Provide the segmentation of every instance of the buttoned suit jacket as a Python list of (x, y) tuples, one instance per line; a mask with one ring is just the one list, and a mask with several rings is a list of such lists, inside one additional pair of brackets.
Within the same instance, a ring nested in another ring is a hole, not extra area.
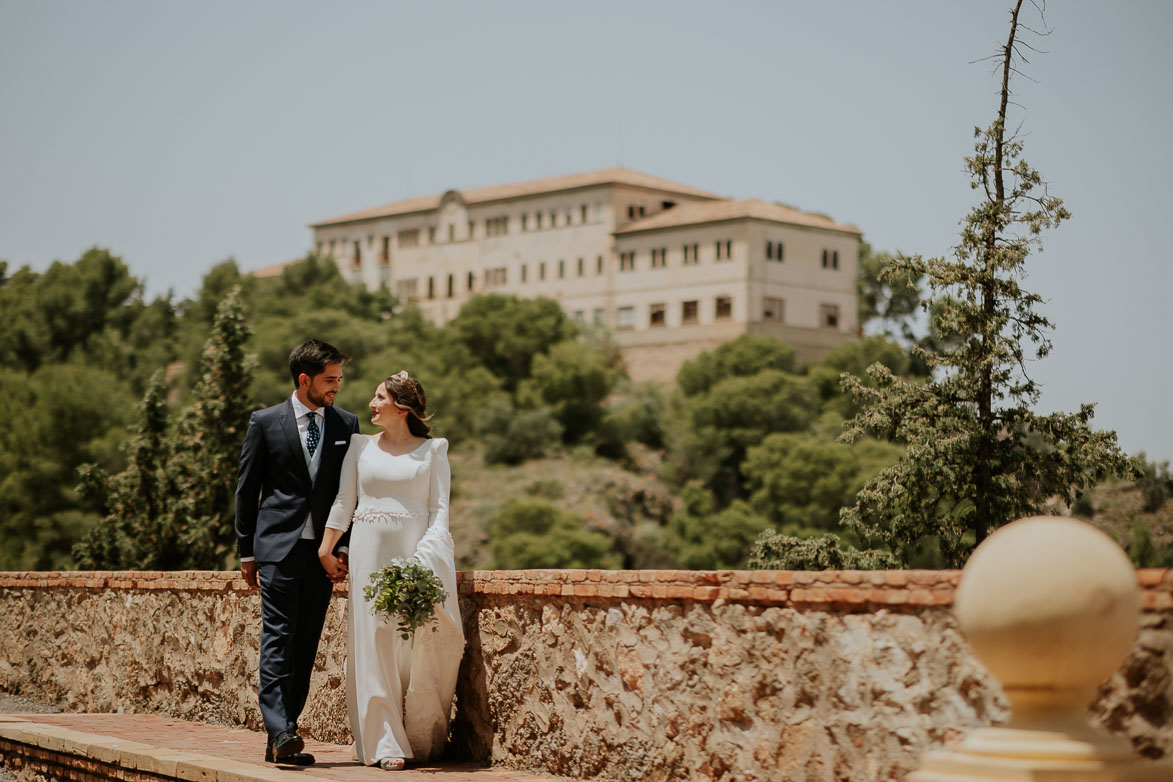
[[(253, 557), (259, 562), (280, 562), (290, 553), (300, 538), (308, 513), (317, 540), (321, 539), (330, 508), (337, 493), (342, 462), (349, 446), (351, 435), (358, 432), (358, 419), (353, 413), (331, 406), (319, 408), (323, 419), (320, 446), (323, 450), (315, 480), (311, 479), (297, 427), (292, 401), (288, 398), (280, 404), (252, 413), (241, 452), (236, 499), (236, 529), (238, 552), (242, 558)], [(339, 540), (336, 548), (348, 545), (348, 533)]]

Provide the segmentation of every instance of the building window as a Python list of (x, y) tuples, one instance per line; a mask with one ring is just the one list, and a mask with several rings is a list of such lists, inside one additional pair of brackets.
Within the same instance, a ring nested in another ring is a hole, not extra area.
[(602, 220), (602, 203), (598, 201), (595, 201), (593, 207), (594, 220), (597, 222)]
[(356, 240), (353, 244), (352, 268), (356, 269), (361, 268), (361, 249), (360, 242)]
[(684, 265), (694, 265), (699, 263), (699, 245), (695, 243), (691, 244), (685, 244), (683, 247), (683, 261)]
[(574, 313), (574, 321), (579, 325), (585, 325), (586, 321), (585, 314), (585, 310), (576, 310)]
[(588, 208), (587, 204), (581, 204), (581, 223), (585, 224), (588, 220)]
[(486, 218), (485, 223), (485, 236), (496, 236), (508, 234), (508, 217), (506, 216), (491, 218)]
[(543, 214), (540, 212), (535, 212), (535, 228), (540, 230), (542, 228), (542, 224)]
[(522, 213), (520, 218), (521, 222), (521, 231), (525, 232), (527, 229), (528, 213)]
[(838, 251), (836, 250), (832, 252), (832, 269), (839, 269), (839, 260)]
[(629, 219), (634, 219), (635, 215), (635, 205), (629, 205), (627, 210), (627, 214)]
[(454, 230), (455, 232), (454, 224), (448, 224), (448, 242), (455, 242), (455, 237)]
[(330, 255), (333, 256), (335, 249), (335, 239), (330, 239), (328, 246)]
[(565, 261), (561, 259), (558, 262), (558, 279), (564, 279), (565, 275)]
[(727, 319), (732, 317), (732, 299), (728, 296), (717, 296), (715, 302), (715, 318), (720, 319)]
[(593, 322), (597, 325), (604, 325), (604, 308), (595, 308), (593, 311)]
[(428, 285), (427, 298), (430, 300), (435, 298), (435, 282), (434, 277), (430, 276), (428, 278)]
[(539, 265), (539, 280), (544, 281), (546, 278), (546, 264), (543, 260)]
[(645, 206), (641, 204), (641, 205), (638, 206), (637, 214), (638, 212), (639, 217), (641, 217), (645, 216)]
[(454, 288), (454, 275), (450, 274), (447, 277), (447, 298), (453, 298), (455, 293)]
[(682, 323), (687, 324), (698, 322), (698, 301), (694, 300), (682, 302)]
[(557, 210), (551, 209), (549, 214), (550, 216), (550, 228), (557, 228)]
[(324, 244), (323, 240), (316, 243), (316, 250), (319, 255), (323, 254)]
[(419, 245), (419, 228), (413, 229), (402, 230), (398, 232), (398, 246), (403, 247), (414, 247)]
[(435, 226), (430, 226), (428, 230), (428, 240), (430, 244), (435, 244), (436, 228)]
[(731, 240), (718, 240), (716, 243), (716, 260), (731, 260)]
[(649, 326), (656, 327), (666, 325), (666, 311), (664, 303), (657, 303), (649, 305)]
[(492, 268), (488, 268), (484, 270), (484, 281), (486, 287), (492, 287), (504, 285), (507, 279), (506, 274), (506, 267), (496, 267)]
[(522, 264), (520, 268), (520, 281), (523, 283), (527, 282), (527, 264)]
[(581, 256), (577, 260), (577, 277), (584, 277), (584, 260)]
[(468, 234), (467, 238), (471, 241), (474, 237), (475, 231), (475, 224), (473, 220), (468, 220)]
[(368, 234), (367, 239), (367, 243), (368, 247), (373, 247), (374, 239), (374, 234)]
[(380, 262), (383, 266), (389, 264), (390, 258), (390, 236), (382, 236), (382, 249), (380, 258)]
[(474, 291), (474, 286), (475, 278), (473, 272), (469, 271), (467, 275), (467, 289), (470, 294)]
[(566, 211), (566, 218), (565, 225), (569, 227), (572, 223), (573, 209), (568, 207)]
[(620, 271), (633, 271), (635, 268), (635, 251), (630, 251), (628, 252), (620, 253)]
[(830, 328), (837, 329), (839, 324), (839, 309), (838, 305), (830, 304), (820, 304), (820, 326), (824, 328)]
[(763, 312), (762, 317), (764, 321), (775, 322), (783, 322), (783, 299), (775, 297), (764, 297), (763, 302)]
[(604, 261), (602, 255), (598, 255), (596, 261), (596, 275), (603, 275), (603, 267)]
[(651, 252), (651, 268), (666, 268), (667, 248), (653, 248)]
[(630, 329), (634, 328), (635, 322), (635, 309), (631, 306), (617, 308), (616, 329)]
[(822, 268), (827, 269), (839, 269), (839, 264), (838, 251), (829, 251), (825, 249), (822, 252)]
[(414, 278), (405, 278), (397, 281), (397, 285), (396, 294), (401, 301), (412, 300), (416, 299), (417, 295), (417, 280)]

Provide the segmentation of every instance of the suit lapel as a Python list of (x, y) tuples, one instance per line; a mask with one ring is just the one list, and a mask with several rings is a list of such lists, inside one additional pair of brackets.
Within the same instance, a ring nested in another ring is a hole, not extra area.
[(298, 431), (291, 400), (287, 400), (282, 407), (280, 418), (281, 426), (287, 441), (287, 447), (292, 459), (298, 466), (299, 475), (308, 486), (312, 483)]
[(339, 437), (341, 430), (341, 419), (332, 407), (324, 407), (323, 412), (324, 425), (321, 445), (324, 449), (319, 467), (319, 472), (327, 468), (327, 464), (334, 461), (332, 457), (335, 451), (333, 446), (335, 439)]

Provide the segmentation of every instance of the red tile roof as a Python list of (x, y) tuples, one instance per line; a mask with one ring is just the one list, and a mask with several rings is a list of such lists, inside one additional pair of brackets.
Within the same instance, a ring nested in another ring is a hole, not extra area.
[[(715, 199), (720, 198), (709, 192), (625, 168), (613, 168), (569, 175), (459, 191), (465, 203), (469, 205), (608, 184), (619, 184), (664, 191), (698, 198)], [(431, 210), (439, 208), (442, 194), (411, 198), (313, 223), (309, 227), (317, 227)]]
[(623, 234), (729, 220), (752, 218), (788, 224), (821, 228), (855, 234), (863, 234), (857, 227), (838, 223), (828, 218), (808, 213), (789, 207), (756, 199), (722, 200), (683, 204), (627, 225), (617, 230), (615, 234)]

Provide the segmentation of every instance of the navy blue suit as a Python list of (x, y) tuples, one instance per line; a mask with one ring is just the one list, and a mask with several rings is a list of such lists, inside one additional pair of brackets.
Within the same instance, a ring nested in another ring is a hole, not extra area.
[[(236, 497), (236, 529), (238, 552), (242, 558), (255, 557), (261, 590), (262, 617), (259, 700), (263, 718), (270, 737), (297, 730), (297, 721), (306, 701), (314, 661), (333, 586), (317, 558), (317, 548), (338, 487), (340, 470), (352, 434), (359, 432), (356, 415), (334, 407), (319, 408), (323, 421), (319, 449), (323, 449), (315, 479), (311, 480), (295, 418), (293, 403), (288, 399), (281, 404), (252, 413), (241, 454)], [(315, 541), (301, 538), (307, 516), (312, 520)], [(346, 546), (346, 536), (337, 545)]]

